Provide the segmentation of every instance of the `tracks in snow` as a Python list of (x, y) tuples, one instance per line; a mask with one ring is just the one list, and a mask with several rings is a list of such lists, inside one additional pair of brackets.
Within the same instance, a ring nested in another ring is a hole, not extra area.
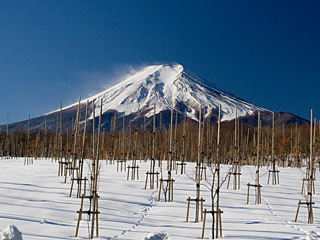
[(120, 235), (116, 235), (112, 237), (108, 238), (110, 240), (120, 238), (124, 236), (125, 234), (134, 230), (142, 224), (145, 218), (149, 212), (152, 208), (155, 200), (157, 196), (158, 191), (156, 188), (151, 194), (148, 199), (148, 204), (146, 207), (142, 208), (141, 215), (141, 216), (138, 220), (136, 224), (132, 225), (128, 230), (123, 230)]
[[(313, 240), (320, 239), (320, 232), (310, 231), (312, 232), (310, 232), (299, 227), (290, 221), (282, 218), (278, 215), (276, 213), (269, 202), (264, 198), (262, 196), (262, 199), (266, 204), (270, 213), (278, 219), (278, 221), (271, 220), (269, 219), (265, 219), (267, 220), (276, 222), (277, 224), (285, 226), (299, 231), (306, 235), (306, 237), (305, 239), (309, 240)], [(296, 237), (292, 238), (295, 239), (300, 239), (302, 238)]]

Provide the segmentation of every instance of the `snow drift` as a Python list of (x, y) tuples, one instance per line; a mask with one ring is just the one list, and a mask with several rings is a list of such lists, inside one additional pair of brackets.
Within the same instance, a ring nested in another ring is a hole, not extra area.
[(22, 234), (15, 225), (9, 225), (8, 227), (1, 232), (0, 233), (1, 240), (22, 240), (23, 238), (22, 239)]
[(168, 233), (164, 232), (159, 232), (157, 233), (149, 234), (148, 237), (144, 238), (144, 240), (171, 240), (171, 239)]

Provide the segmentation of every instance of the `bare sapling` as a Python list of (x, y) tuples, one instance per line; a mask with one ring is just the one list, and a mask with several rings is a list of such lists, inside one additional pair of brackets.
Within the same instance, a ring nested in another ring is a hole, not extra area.
[(240, 183), (241, 169), (239, 151), (240, 151), (239, 144), (239, 126), (237, 112), (237, 108), (235, 108), (235, 115), (234, 142), (233, 157), (233, 161), (232, 168), (229, 174), (227, 188), (229, 188), (229, 187), (231, 176), (233, 176), (234, 182), (233, 180), (234, 185), (233, 189), (235, 190), (239, 190), (240, 188)]
[[(81, 197), (82, 196), (81, 191), (82, 193), (82, 183), (84, 182), (85, 187), (86, 185), (87, 178), (83, 178), (83, 173), (85, 154), (85, 145), (86, 139), (87, 123), (88, 107), (89, 101), (87, 100), (86, 106), (85, 119), (83, 132), (83, 136), (81, 150), (81, 157), (79, 163), (79, 178), (77, 179), (78, 187), (77, 197)], [(84, 196), (86, 193), (86, 188), (84, 188)]]
[[(202, 198), (200, 198), (201, 174), (200, 176), (201, 164), (201, 148), (202, 144), (201, 143), (202, 137), (201, 133), (202, 123), (202, 111), (202, 107), (200, 104), (199, 113), (199, 124), (198, 135), (197, 156), (197, 160), (195, 170), (195, 177), (187, 176), (196, 183), (196, 196), (197, 197), (193, 198), (188, 197), (187, 202), (187, 211), (186, 222), (188, 222), (189, 215), (190, 201), (192, 201), (196, 203), (195, 216), (195, 222), (199, 222), (199, 216), (201, 212), (201, 220), (202, 222), (203, 218), (203, 202), (206, 201)], [(201, 211), (200, 210), (200, 205), (201, 207)]]
[(250, 187), (254, 187), (255, 189), (255, 204), (261, 204), (261, 190), (262, 186), (260, 184), (260, 154), (261, 136), (261, 128), (260, 111), (258, 111), (258, 121), (257, 138), (257, 142), (256, 165), (256, 171), (255, 184), (252, 184), (248, 183), (247, 186), (248, 187), (247, 192), (247, 204), (249, 204), (249, 199)]
[[(132, 134), (131, 127), (131, 121), (130, 124), (130, 131), (129, 131), (132, 136), (131, 140), (129, 142), (129, 146), (128, 148), (129, 150), (127, 155), (130, 156), (129, 152), (131, 148), (132, 156), (132, 166), (129, 165), (127, 168), (128, 168), (127, 176), (127, 180), (129, 180), (130, 171), (131, 169), (131, 180), (139, 180), (139, 166), (137, 165), (137, 161), (138, 143), (138, 133), (137, 124), (135, 125), (135, 129), (133, 133)], [(133, 141), (133, 145), (132, 143)]]
[(313, 129), (313, 111), (311, 108), (310, 134), (310, 155), (308, 164), (307, 169), (307, 177), (303, 179), (302, 185), (306, 179), (308, 185), (307, 186), (307, 195), (305, 195), (305, 200), (304, 202), (300, 200), (298, 201), (298, 205), (295, 218), (295, 223), (297, 220), (300, 208), (300, 205), (303, 204), (307, 206), (308, 214), (308, 223), (312, 224), (314, 221), (313, 213), (313, 209), (312, 205), (316, 204), (313, 202), (314, 186), (315, 175), (314, 158), (314, 148), (315, 140), (314, 142), (315, 134), (315, 133)]
[[(147, 187), (148, 178), (150, 177), (150, 189), (154, 189), (155, 187), (155, 179), (156, 181), (157, 187), (158, 189), (158, 179), (159, 171), (155, 172), (156, 158), (156, 124), (155, 120), (156, 110), (156, 106), (154, 103), (154, 110), (153, 121), (152, 140), (152, 155), (150, 165), (150, 171), (147, 171), (146, 175), (145, 190)], [(156, 178), (155, 177), (156, 175)]]
[(272, 138), (271, 155), (271, 163), (272, 169), (268, 171), (268, 177), (267, 184), (269, 184), (270, 175), (271, 173), (272, 179), (272, 185), (276, 185), (279, 184), (279, 172), (280, 172), (276, 167), (277, 163), (276, 165), (275, 148), (275, 116), (273, 111), (272, 116), (273, 116), (272, 119)]
[(115, 149), (116, 151), (115, 144), (115, 135), (116, 119), (117, 119), (116, 114), (115, 114), (113, 118), (112, 123), (111, 132), (112, 130), (111, 136), (112, 140), (111, 138), (111, 153), (110, 151), (111, 156), (110, 159), (112, 164), (114, 162), (115, 158)]
[(185, 110), (183, 126), (182, 141), (182, 147), (181, 162), (176, 164), (178, 165), (177, 166), (176, 173), (178, 173), (178, 169), (179, 165), (181, 168), (181, 172), (179, 173), (183, 174), (185, 173), (186, 163), (186, 110)]
[(33, 164), (33, 161), (31, 155), (31, 151), (30, 134), (30, 115), (29, 113), (28, 124), (27, 135), (26, 152), (24, 164), (25, 165)]
[(196, 174), (195, 178), (196, 182), (196, 209), (195, 222), (198, 222), (199, 220), (199, 214), (200, 208), (199, 210), (200, 198), (200, 185), (201, 177), (200, 179), (201, 155), (201, 127), (202, 121), (201, 119), (202, 115), (201, 113), (202, 107), (200, 104), (199, 119), (199, 125), (198, 144), (198, 153), (196, 170)]
[[(95, 156), (92, 160), (92, 164), (90, 169), (91, 173), (90, 195), (88, 196), (82, 193), (81, 200), (80, 211), (77, 211), (78, 215), (75, 237), (78, 237), (80, 222), (82, 219), (82, 214), (87, 214), (89, 219), (91, 222), (91, 229), (88, 224), (89, 239), (93, 239), (94, 235), (98, 238), (99, 236), (99, 226), (98, 217), (100, 213), (98, 207), (98, 201), (100, 197), (98, 194), (98, 181), (101, 170), (101, 165), (99, 162), (100, 157), (101, 129), (101, 123), (102, 113), (103, 99), (101, 99), (100, 108), (100, 114), (99, 119), (97, 139), (93, 139), (93, 147)], [(89, 210), (85, 211), (83, 209), (84, 202), (85, 198), (89, 200)], [(93, 125), (93, 132), (95, 132), (95, 125)], [(95, 107), (93, 107), (93, 111), (95, 111)]]
[[(69, 195), (71, 198), (73, 189), (75, 178), (75, 170), (78, 178), (78, 172), (79, 168), (77, 165), (77, 146), (78, 132), (79, 118), (80, 108), (81, 98), (79, 98), (79, 102), (77, 112), (75, 124), (74, 129), (74, 133), (73, 138), (74, 136), (73, 147), (72, 158), (71, 167), (65, 167), (66, 171), (67, 169), (71, 170), (71, 182), (70, 193)], [(65, 184), (67, 179), (67, 174), (65, 174)]]
[[(119, 171), (119, 164), (120, 166), (120, 171), (126, 170), (126, 161), (125, 144), (125, 112), (124, 112), (122, 121), (122, 125), (121, 146), (121, 159), (117, 161), (117, 171)], [(120, 138), (120, 136), (118, 137)], [(120, 139), (119, 140), (120, 143)]]
[(173, 180), (172, 176), (173, 152), (172, 144), (173, 122), (173, 105), (172, 103), (171, 112), (170, 128), (169, 147), (169, 158), (167, 162), (168, 177), (167, 179), (163, 179), (162, 168), (162, 166), (160, 170), (161, 176), (159, 190), (159, 195), (158, 200), (160, 201), (161, 190), (162, 190), (165, 198), (165, 202), (167, 201), (172, 202), (173, 200), (173, 186), (174, 178)]
[(211, 214), (213, 220), (211, 228), (212, 234), (212, 239), (220, 237), (222, 237), (222, 226), (221, 215), (223, 212), (220, 208), (220, 190), (221, 188), (228, 178), (230, 170), (221, 180), (220, 145), (220, 137), (221, 115), (221, 106), (219, 106), (218, 122), (217, 131), (216, 157), (216, 165), (211, 164), (209, 167), (212, 177), (212, 179), (205, 182), (204, 185), (210, 192), (211, 202), (211, 211), (204, 210), (204, 216), (202, 232), (201, 238), (204, 238), (204, 234), (206, 219), (206, 213)]

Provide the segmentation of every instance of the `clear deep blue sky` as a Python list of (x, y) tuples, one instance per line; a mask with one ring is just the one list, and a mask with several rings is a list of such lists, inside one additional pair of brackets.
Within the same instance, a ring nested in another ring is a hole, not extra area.
[(0, 6), (0, 124), (5, 124), (7, 111), (11, 122), (27, 119), (29, 113), (34, 117), (59, 108), (60, 98), (64, 106), (76, 102), (79, 96), (83, 98), (101, 91), (105, 87), (110, 86), (131, 69), (150, 64), (172, 62), (177, 62), (219, 86), (259, 106), (275, 111), (287, 111), (308, 119), (312, 107), (316, 116), (320, 116), (320, 1), (269, 0), (199, 1), (152, 1), (117, 0), (111, 1), (16, 1), (2, 0)]

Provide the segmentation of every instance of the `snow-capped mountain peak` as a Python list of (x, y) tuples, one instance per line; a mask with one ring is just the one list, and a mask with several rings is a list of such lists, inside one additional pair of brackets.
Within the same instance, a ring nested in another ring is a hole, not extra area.
[[(180, 65), (181, 64), (165, 64), (163, 65), (154, 65), (146, 67), (139, 71), (126, 77), (123, 81), (93, 96), (81, 101), (80, 110), (80, 123), (84, 123), (86, 108), (85, 106), (87, 101), (89, 102), (88, 113), (89, 121), (93, 122), (93, 102), (95, 106), (95, 117), (99, 117), (100, 111), (101, 99), (103, 102), (103, 119), (102, 126), (106, 131), (110, 130), (113, 122), (112, 118), (116, 115), (119, 120), (125, 116), (124, 121), (116, 121), (117, 125), (116, 130), (122, 129), (122, 123), (129, 124), (134, 120), (135, 127), (139, 127), (148, 128), (152, 127), (152, 119), (147, 119), (154, 115), (154, 104), (156, 107), (156, 112), (157, 118), (156, 123), (159, 128), (167, 128), (170, 124), (170, 110), (173, 105), (176, 115), (177, 122), (182, 123), (184, 114), (189, 118), (198, 121), (200, 106), (202, 106), (202, 112), (205, 118), (212, 121), (216, 121), (218, 114), (219, 105), (221, 105), (222, 115), (222, 120), (231, 120), (235, 118), (236, 108), (238, 117), (244, 116), (241, 121), (257, 125), (255, 112), (259, 110), (264, 112), (265, 117), (264, 124), (270, 124), (270, 117), (267, 117), (270, 111), (250, 103), (222, 89)], [(29, 128), (33, 130), (37, 130), (46, 128), (49, 130), (56, 130), (60, 120), (59, 116), (60, 109), (32, 119), (10, 124), (9, 129), (16, 131)], [(63, 124), (63, 129), (73, 128), (78, 106), (78, 102), (62, 109), (61, 120)], [(276, 120), (277, 124), (298, 122), (300, 125), (308, 121), (289, 113), (278, 112)]]
[[(151, 117), (154, 113), (154, 105), (156, 105), (156, 114), (165, 110), (170, 110), (172, 106), (176, 110), (182, 114), (186, 113), (187, 117), (198, 120), (198, 112), (201, 106), (203, 107), (205, 118), (212, 114), (216, 114), (220, 104), (221, 105), (222, 115), (222, 121), (235, 118), (235, 110), (237, 107), (237, 115), (242, 116), (253, 113), (258, 110), (265, 111), (269, 111), (254, 105), (222, 89), (180, 65), (181, 64), (164, 64), (162, 65), (154, 65), (148, 66), (128, 77), (121, 82), (93, 96), (81, 101), (84, 105), (88, 100), (91, 104), (94, 100), (95, 106), (95, 117), (99, 116), (100, 110), (101, 99), (103, 99), (103, 114), (109, 111), (115, 111), (129, 115), (133, 113), (138, 115), (143, 112), (144, 116)], [(64, 110), (74, 107), (78, 102), (64, 108)], [(90, 112), (89, 120), (93, 118), (93, 112)]]
[[(184, 106), (188, 117), (197, 120), (196, 112), (200, 109), (200, 104), (205, 110), (205, 116), (208, 116), (212, 111), (216, 111), (221, 104), (222, 108), (222, 120), (229, 120), (235, 117), (235, 108), (237, 108), (238, 116), (249, 114), (257, 110), (266, 110), (252, 104), (225, 91), (188, 70), (179, 64), (173, 64), (169, 65), (154, 65), (146, 67), (118, 84), (94, 96), (88, 98), (89, 102), (95, 101), (96, 110), (95, 115), (99, 116), (101, 97), (103, 100), (103, 113), (109, 110), (115, 110), (119, 112), (123, 112), (127, 115), (139, 112), (145, 112), (147, 117), (153, 116), (153, 108), (156, 104), (156, 114), (164, 110), (171, 109), (172, 104), (175, 109), (181, 112), (184, 110), (175, 108), (177, 104)], [(88, 100), (86, 99), (82, 101), (84, 103)]]

